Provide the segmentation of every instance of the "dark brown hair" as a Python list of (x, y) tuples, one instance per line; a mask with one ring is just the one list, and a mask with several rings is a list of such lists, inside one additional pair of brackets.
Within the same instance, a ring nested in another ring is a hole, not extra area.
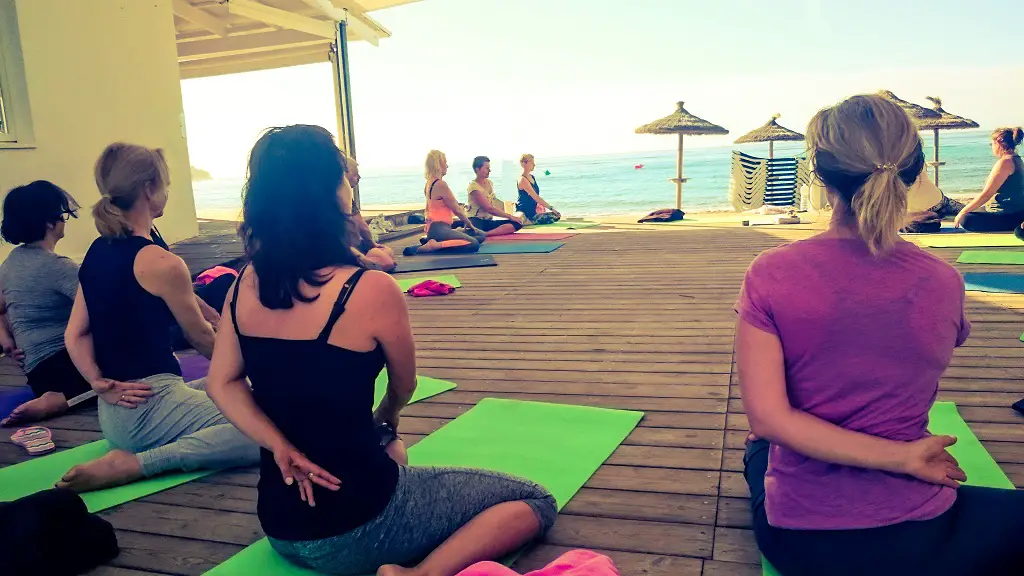
[(993, 131), (991, 136), (993, 141), (999, 145), (1006, 153), (1013, 153), (1017, 146), (1019, 146), (1024, 139), (1024, 130), (1020, 127), (1011, 128), (1009, 127), (1002, 127)]

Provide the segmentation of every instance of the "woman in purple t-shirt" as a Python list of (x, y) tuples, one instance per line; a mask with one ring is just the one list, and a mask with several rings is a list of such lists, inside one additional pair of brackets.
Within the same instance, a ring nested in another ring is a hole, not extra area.
[(966, 476), (946, 450), (956, 439), (927, 434), (928, 413), (955, 347), (964, 343), (971, 328), (964, 315), (964, 280), (950, 265), (898, 237), (906, 210), (907, 189), (921, 172), (925, 158), (916, 128), (900, 107), (876, 96), (856, 96), (819, 112), (808, 125), (807, 140), (818, 178), (824, 183), (835, 211), (827, 232), (764, 252), (750, 265), (738, 304), (737, 355), (744, 404), (753, 434), (745, 459), (745, 473), (751, 494), (755, 533), (761, 551), (783, 575), (1024, 574), (1024, 492), (959, 486)]

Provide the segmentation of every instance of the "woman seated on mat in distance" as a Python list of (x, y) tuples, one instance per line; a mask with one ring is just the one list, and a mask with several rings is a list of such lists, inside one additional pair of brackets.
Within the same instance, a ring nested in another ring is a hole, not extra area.
[(37, 181), (11, 190), (5, 198), (0, 233), (5, 241), (17, 245), (0, 266), (0, 345), (4, 354), (13, 357), (25, 371), (28, 384), (36, 398), (17, 407), (0, 424), (4, 426), (20, 425), (59, 415), (67, 411), (71, 402), (78, 404), (85, 400), (95, 406), (95, 395), (72, 363), (64, 344), (64, 334), (78, 287), (78, 265), (68, 258), (55, 254), (55, 246), (64, 237), (65, 223), (71, 218), (76, 218), (77, 202), (63, 190), (48, 181)]
[[(955, 220), (955, 226), (974, 232), (1014, 231), (1018, 236), (1024, 239), (1024, 232), (1020, 230), (1024, 217), (1024, 164), (1015, 149), (1024, 141), (1024, 129), (1019, 128), (999, 128), (992, 133), (992, 151), (997, 159), (981, 193), (958, 214)], [(977, 211), (984, 206), (986, 211)]]
[(357, 241), (353, 242), (353, 248), (356, 252), (361, 265), (365, 268), (382, 270), (388, 272), (395, 269), (394, 252), (388, 247), (376, 242), (370, 229), (353, 200), (354, 190), (358, 185), (360, 178), (357, 161), (346, 155), (348, 170), (346, 174), (346, 181), (349, 186), (342, 201), (348, 204), (353, 236)]
[(540, 196), (540, 189), (532, 173), (535, 168), (535, 157), (530, 154), (524, 154), (521, 158), (522, 173), (518, 182), (518, 195), (517, 210), (532, 224), (548, 224), (560, 221), (561, 214), (555, 209)]
[(754, 530), (761, 552), (784, 575), (974, 575), (1019, 574), (1024, 564), (1024, 492), (961, 486), (966, 476), (946, 449), (957, 440), (948, 436), (930, 436), (926, 428), (940, 378), (957, 347), (966, 341), (971, 327), (965, 316), (963, 279), (952, 266), (897, 236), (906, 211), (906, 192), (925, 164), (918, 131), (899, 106), (877, 96), (856, 96), (817, 113), (805, 133), (817, 176), (824, 184), (835, 212), (827, 232), (764, 252), (749, 266), (738, 303), (737, 353), (743, 401), (752, 431), (745, 458), (745, 476), (750, 488)]
[[(225, 328), (219, 331), (207, 391), (228, 418), (262, 447), (257, 514), (273, 548), (296, 564), (322, 573), (451, 576), (477, 561), (496, 558), (517, 549), (550, 527), (556, 516), (555, 500), (541, 486), (506, 475), (478, 470), (405, 466), (405, 454), (396, 443), (400, 413), (416, 387), (414, 342), (404, 296), (394, 280), (382, 272), (361, 270), (351, 252), (346, 228), (352, 225), (340, 205), (339, 190), (345, 171), (344, 159), (326, 129), (303, 125), (269, 129), (252, 148), (243, 204), (243, 227), (252, 265), (242, 271), (226, 309)], [(379, 408), (373, 409), (375, 378), (386, 366), (389, 386)]]
[(182, 379), (180, 366), (172, 351), (169, 327), (176, 321), (197, 351), (208, 358), (212, 355), (214, 330), (201, 314), (185, 262), (154, 240), (153, 221), (162, 215), (168, 200), (169, 173), (162, 151), (119, 142), (106, 147), (96, 165), (95, 178), (102, 197), (92, 210), (100, 237), (90, 246), (79, 272), (80, 288), (76, 297), (66, 335), (67, 350), (78, 369), (100, 396), (99, 423), (104, 436), (116, 449), (97, 460), (72, 468), (58, 485), (81, 492), (121, 484), (168, 471), (226, 468), (256, 464), (259, 455), (257, 446), (232, 426), (205, 394), (203, 379), (186, 384)]
[(941, 221), (947, 217), (955, 217), (964, 207), (963, 203), (945, 196), (941, 191), (931, 180), (926, 170), (922, 170), (916, 181), (909, 187), (907, 195), (907, 217), (903, 231), (913, 233), (938, 233), (941, 228)]
[[(461, 205), (456, 200), (450, 188), (443, 178), (447, 173), (448, 167), (445, 155), (441, 151), (433, 150), (428, 153), (425, 162), (425, 170), (426, 184), (423, 192), (426, 199), (425, 220), (426, 241), (420, 246), (410, 246), (403, 251), (407, 255), (440, 251), (466, 253), (479, 251), (479, 244), (485, 240), (486, 233), (476, 229)], [(454, 230), (453, 225), (456, 215), (465, 225), (464, 231)]]
[(472, 165), (476, 178), (468, 184), (468, 191), (469, 218), (474, 227), (485, 232), (489, 236), (495, 236), (513, 234), (522, 228), (523, 219), (505, 212), (503, 203), (495, 194), (493, 184), (489, 179), (490, 171), (490, 159), (484, 156), (475, 157)]

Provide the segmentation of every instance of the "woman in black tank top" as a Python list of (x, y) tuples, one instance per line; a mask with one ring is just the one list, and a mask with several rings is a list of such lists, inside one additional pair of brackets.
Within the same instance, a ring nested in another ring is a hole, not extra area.
[(116, 448), (101, 458), (70, 469), (59, 485), (83, 492), (169, 471), (224, 468), (254, 464), (258, 458), (258, 448), (224, 418), (204, 392), (204, 380), (185, 383), (171, 344), (171, 327), (177, 323), (200, 354), (212, 356), (214, 329), (201, 313), (185, 263), (171, 252), (152, 226), (167, 205), (168, 169), (161, 151), (119, 142), (108, 146), (96, 164), (96, 181), (102, 195), (92, 212), (100, 237), (91, 245), (79, 270), (79, 286), (66, 333), (67, 349), (72, 361), (102, 400), (97, 407), (102, 434)]
[[(313, 125), (271, 129), (260, 138), (251, 152), (244, 200), (242, 234), (253, 263), (240, 276), (227, 305), (231, 328), (219, 330), (208, 382), (208, 392), (230, 421), (262, 447), (257, 513), (274, 550), (298, 565), (329, 574), (454, 574), (483, 557), (511, 552), (549, 527), (556, 513), (554, 500), (543, 488), (520, 479), (478, 470), (406, 467), (405, 449), (397, 437), (400, 413), (416, 387), (414, 343), (404, 295), (390, 275), (358, 268), (349, 245), (350, 220), (342, 210), (338, 192), (347, 167), (329, 132)], [(381, 404), (374, 410), (375, 378), (386, 366), (389, 384)], [(489, 518), (453, 535), (480, 514)], [(414, 570), (400, 567), (420, 563)]]

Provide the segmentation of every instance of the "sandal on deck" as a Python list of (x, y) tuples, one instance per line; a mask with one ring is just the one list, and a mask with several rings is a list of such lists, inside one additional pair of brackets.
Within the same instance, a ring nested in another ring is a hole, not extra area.
[(18, 429), (11, 437), (11, 441), (25, 449), (29, 456), (36, 456), (46, 454), (55, 450), (55, 445), (52, 441), (52, 433), (48, 428), (37, 426)]

